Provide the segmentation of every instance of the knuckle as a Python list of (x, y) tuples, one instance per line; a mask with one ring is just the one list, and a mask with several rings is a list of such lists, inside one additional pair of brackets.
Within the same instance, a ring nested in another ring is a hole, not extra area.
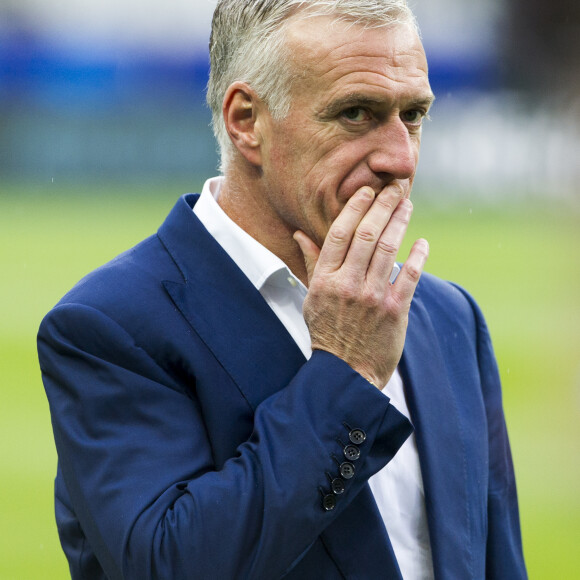
[(381, 252), (389, 256), (395, 256), (398, 254), (399, 248), (395, 242), (391, 240), (381, 239), (377, 245), (377, 249)]
[(356, 240), (367, 243), (375, 244), (377, 242), (378, 234), (376, 230), (370, 227), (366, 226), (360, 226), (356, 231), (355, 236)]
[(402, 212), (395, 212), (391, 218), (391, 220), (393, 220), (405, 225), (408, 225), (410, 222), (410, 213)]
[(307, 296), (305, 300), (309, 300), (310, 303), (325, 293), (328, 285), (326, 284), (321, 276), (317, 276), (311, 280), (309, 285), (308, 292)]
[(421, 239), (416, 241), (415, 247), (417, 252), (421, 254), (426, 259), (429, 255), (429, 245), (427, 241), (423, 239)]
[(375, 203), (379, 205), (387, 211), (387, 212), (392, 213), (400, 199), (400, 197), (395, 198), (391, 195), (387, 194), (381, 194), (376, 198)]
[(352, 284), (347, 283), (342, 286), (340, 290), (340, 294), (343, 300), (348, 304), (354, 303), (358, 300), (360, 295), (358, 289)]
[(339, 245), (344, 243), (349, 240), (349, 234), (346, 228), (338, 224), (334, 224), (331, 228), (328, 233), (327, 238), (328, 242), (332, 244)]
[(393, 294), (389, 300), (385, 316), (393, 326), (393, 328), (400, 328), (405, 325), (405, 321), (408, 316), (410, 308), (410, 300), (401, 295)]
[(365, 304), (369, 307), (375, 307), (383, 303), (383, 292), (379, 288), (373, 287), (367, 287), (363, 294), (363, 300)]
[(368, 209), (368, 199), (361, 200), (357, 199), (353, 199), (349, 205), (347, 206), (349, 210), (357, 214), (365, 214)]
[(358, 219), (366, 214), (369, 208), (369, 204), (372, 203), (370, 199), (356, 197), (351, 198), (343, 210), (344, 215), (349, 214), (359, 217)]
[(408, 263), (407, 268), (407, 274), (409, 278), (415, 282), (418, 282), (421, 276), (421, 269), (414, 265)]

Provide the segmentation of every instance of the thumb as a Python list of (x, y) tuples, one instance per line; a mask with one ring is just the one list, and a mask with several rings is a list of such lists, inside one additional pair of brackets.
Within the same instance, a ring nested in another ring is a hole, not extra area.
[(316, 244), (302, 231), (299, 230), (294, 233), (293, 237), (299, 246), (303, 255), (308, 277), (310, 283), (320, 254), (320, 250)]

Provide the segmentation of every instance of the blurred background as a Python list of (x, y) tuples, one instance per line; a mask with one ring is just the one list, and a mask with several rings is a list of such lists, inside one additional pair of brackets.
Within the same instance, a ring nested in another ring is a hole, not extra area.
[[(52, 483), (56, 462), (49, 417), (35, 354), (35, 332), (44, 313), (84, 274), (156, 230), (180, 193), (199, 190), (205, 178), (216, 173), (217, 157), (204, 93), (208, 70), (207, 42), (215, 0), (0, 0), (0, 408), (0, 579), (67, 578), (66, 562), (61, 554), (52, 512)], [(580, 6), (576, 0), (413, 0), (430, 64), (431, 81), (437, 100), (425, 130), (420, 169), (414, 192), (415, 214), (409, 238), (424, 236), (431, 242), (430, 272), (465, 285), (482, 306), (490, 325), (504, 385), (504, 398), (519, 488), (525, 553), (531, 579), (580, 578), (580, 469), (579, 465), (580, 420), (580, 269), (578, 265), (580, 200)]]

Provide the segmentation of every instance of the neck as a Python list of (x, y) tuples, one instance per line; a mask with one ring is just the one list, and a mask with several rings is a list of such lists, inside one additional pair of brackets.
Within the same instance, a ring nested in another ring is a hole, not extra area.
[(303, 284), (308, 285), (307, 273), (302, 253), (298, 245), (293, 238), (295, 231), (270, 209), (264, 202), (265, 196), (261, 195), (261, 184), (258, 179), (253, 180), (239, 179), (237, 172), (235, 179), (231, 178), (228, 171), (219, 194), (218, 202), (223, 211), (241, 228), (284, 262), (293, 273)]

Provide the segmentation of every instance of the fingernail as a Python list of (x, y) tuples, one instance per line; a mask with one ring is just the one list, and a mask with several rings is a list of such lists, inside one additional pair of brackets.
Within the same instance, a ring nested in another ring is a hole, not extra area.
[(359, 194), (364, 196), (367, 199), (373, 199), (376, 197), (375, 193), (373, 189), (369, 187), (364, 187), (359, 190)]
[(418, 240), (417, 241), (418, 245), (420, 245), (425, 254), (429, 254), (430, 247), (428, 241), (422, 238)]

